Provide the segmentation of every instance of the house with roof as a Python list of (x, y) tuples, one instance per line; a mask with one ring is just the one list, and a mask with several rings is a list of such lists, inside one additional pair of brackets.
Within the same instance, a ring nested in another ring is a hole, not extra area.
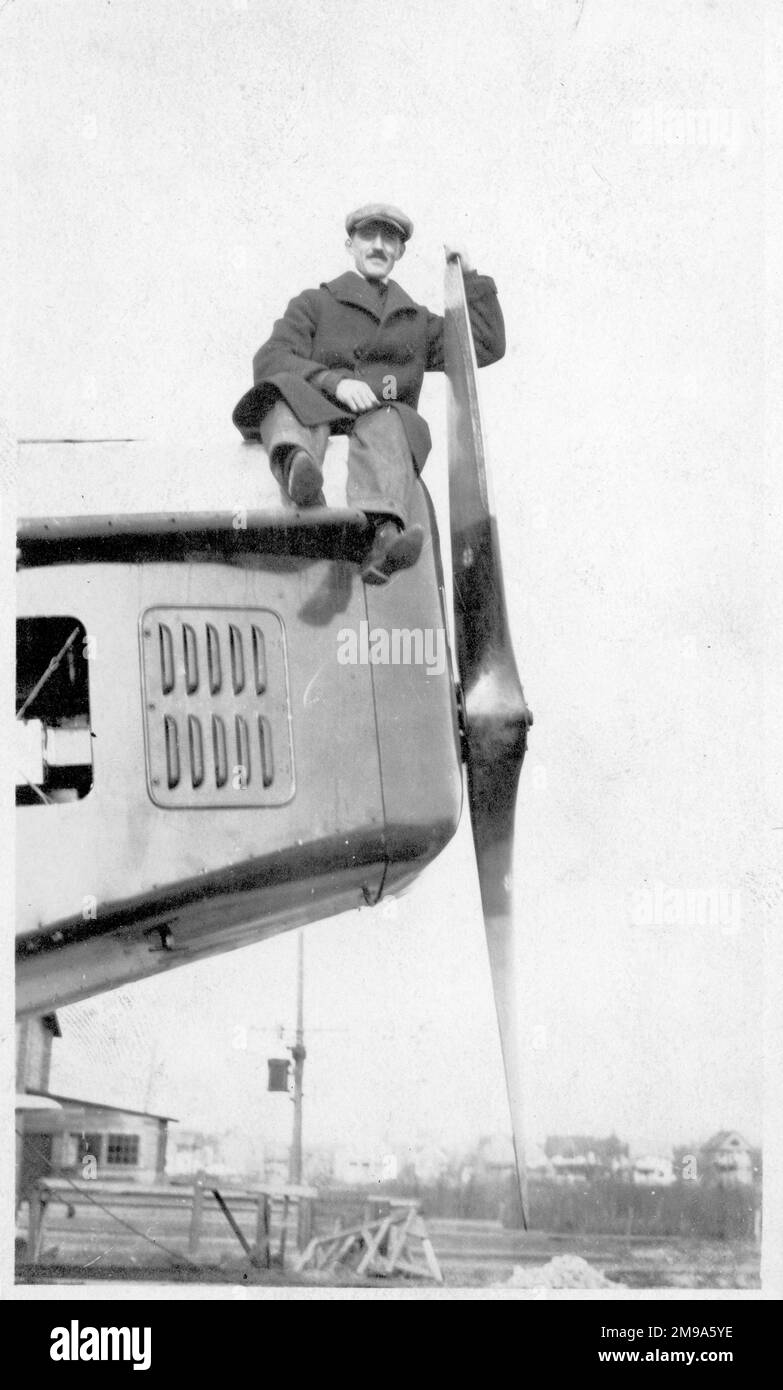
[(706, 1185), (723, 1186), (751, 1185), (753, 1181), (753, 1156), (751, 1147), (739, 1132), (732, 1130), (720, 1130), (701, 1148), (699, 1167), (702, 1180)]
[(49, 1088), (53, 1041), (62, 1035), (55, 1013), (24, 1020), (17, 1025), (16, 1112), (16, 1168), (17, 1200), (22, 1200), (38, 1177), (67, 1175), (75, 1179), (121, 1180), (149, 1184), (165, 1179), (168, 1130), (172, 1117), (54, 1093)]
[(584, 1182), (607, 1176), (625, 1166), (628, 1158), (628, 1145), (620, 1141), (617, 1136), (599, 1137), (583, 1135), (567, 1135), (563, 1136), (550, 1136), (546, 1139), (544, 1150), (551, 1166), (552, 1174), (557, 1181), (573, 1183)]
[(25, 1189), (32, 1176), (72, 1176), (75, 1180), (86, 1179), (128, 1181), (150, 1184), (164, 1180), (166, 1173), (166, 1148), (171, 1117), (49, 1092), (27, 1091), (28, 1103), (37, 1099), (55, 1103), (58, 1108), (25, 1108), (23, 1158), (20, 1186)]

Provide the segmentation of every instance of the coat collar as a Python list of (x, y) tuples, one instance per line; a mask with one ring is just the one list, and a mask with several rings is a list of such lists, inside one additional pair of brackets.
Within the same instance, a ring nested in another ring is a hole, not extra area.
[(341, 302), (361, 308), (372, 315), (379, 322), (396, 312), (415, 311), (417, 307), (414, 302), (395, 281), (389, 279), (386, 297), (381, 308), (378, 297), (365, 278), (354, 271), (349, 271), (329, 282), (322, 282), (322, 288), (326, 288)]

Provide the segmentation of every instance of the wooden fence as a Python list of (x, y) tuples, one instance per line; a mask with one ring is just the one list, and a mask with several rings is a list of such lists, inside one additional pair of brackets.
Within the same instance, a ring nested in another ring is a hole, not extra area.
[[(236, 1188), (224, 1189), (207, 1180), (197, 1178), (191, 1186), (161, 1184), (149, 1186), (96, 1181), (73, 1182), (65, 1179), (47, 1178), (37, 1181), (30, 1194), (26, 1257), (31, 1264), (40, 1261), (44, 1234), (54, 1212), (71, 1215), (100, 1212), (116, 1220), (118, 1231), (130, 1232), (138, 1240), (182, 1256), (183, 1262), (198, 1263), (207, 1245), (214, 1244), (217, 1230), (223, 1241), (228, 1230), (254, 1266), (269, 1268), (273, 1262), (284, 1266), (288, 1249), (302, 1250), (312, 1237), (315, 1189), (302, 1186)], [(78, 1228), (68, 1233), (70, 1244), (78, 1234)]]

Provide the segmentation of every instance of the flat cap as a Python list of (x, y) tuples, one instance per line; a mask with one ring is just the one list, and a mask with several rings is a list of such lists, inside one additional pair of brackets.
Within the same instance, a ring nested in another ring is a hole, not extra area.
[(347, 233), (351, 236), (356, 228), (364, 223), (372, 221), (381, 222), (395, 228), (406, 242), (413, 234), (413, 224), (409, 217), (400, 209), (391, 204), (379, 203), (373, 203), (361, 207), (350, 213), (346, 219), (345, 225)]

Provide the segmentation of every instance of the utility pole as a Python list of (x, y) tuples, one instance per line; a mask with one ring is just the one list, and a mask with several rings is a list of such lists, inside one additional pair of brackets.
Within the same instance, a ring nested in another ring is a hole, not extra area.
[(290, 1049), (294, 1064), (294, 1093), (293, 1097), (294, 1109), (293, 1132), (289, 1166), (289, 1181), (295, 1185), (302, 1185), (302, 1116), (303, 1074), (305, 1057), (303, 1009), (304, 995), (304, 949), (303, 930), (299, 929), (297, 947), (297, 1015), (296, 1038), (294, 1046)]

